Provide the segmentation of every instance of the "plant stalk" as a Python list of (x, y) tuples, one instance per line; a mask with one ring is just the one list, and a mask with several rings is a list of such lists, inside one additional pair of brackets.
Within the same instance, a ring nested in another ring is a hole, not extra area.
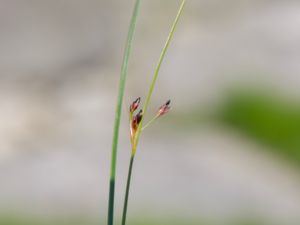
[(142, 127), (141, 131), (143, 131), (145, 129), (155, 121), (159, 116), (159, 114), (158, 114), (150, 120), (146, 125)]
[(162, 63), (165, 57), (165, 55), (169, 46), (173, 36), (178, 23), (180, 17), (182, 13), (186, 0), (183, 0), (180, 6), (172, 26), (164, 46), (161, 53), (160, 57), (158, 61), (158, 64), (155, 70), (151, 85), (150, 86), (145, 102), (143, 109), (143, 116), (138, 128), (137, 132), (135, 136), (133, 151), (134, 151), (133, 154), (135, 153), (139, 140), (140, 135), (143, 125), (143, 121), (149, 105), (150, 101), (156, 82)]
[(109, 191), (108, 212), (108, 216), (107, 225), (113, 225), (114, 207), (115, 184), (117, 157), (117, 153), (119, 133), (120, 122), (121, 116), (121, 112), (126, 81), (128, 68), (128, 63), (131, 50), (133, 36), (135, 29), (138, 11), (139, 11), (140, 0), (136, 0), (133, 12), (131, 19), (127, 38), (126, 45), (124, 52), (123, 61), (121, 69), (120, 79), (118, 93), (117, 103), (115, 115), (114, 126), (112, 146), (111, 157), (110, 179), (109, 184)]
[(122, 220), (122, 225), (125, 225), (126, 223), (127, 208), (128, 204), (128, 200), (130, 187), (131, 177), (133, 165), (134, 159), (134, 155), (132, 154), (130, 159), (130, 163), (128, 173), (126, 188), (124, 203), (123, 209)]

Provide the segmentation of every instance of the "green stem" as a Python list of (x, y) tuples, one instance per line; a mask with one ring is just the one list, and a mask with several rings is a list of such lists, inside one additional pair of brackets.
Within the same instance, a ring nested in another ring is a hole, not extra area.
[(155, 121), (159, 116), (159, 114), (158, 114), (150, 120), (146, 125), (141, 128), (141, 132), (142, 131), (145, 129)]
[(177, 14), (170, 31), (167, 39), (165, 43), (164, 47), (162, 51), (159, 59), (158, 64), (154, 73), (154, 74), (150, 88), (147, 95), (143, 109), (143, 116), (138, 128), (135, 138), (134, 143), (134, 148), (133, 146), (134, 153), (135, 153), (138, 143), (142, 127), (144, 118), (148, 108), (152, 94), (161, 66), (164, 58), (173, 36), (180, 17), (186, 1), (184, 0), (183, 0), (180, 6)]
[(108, 220), (107, 225), (113, 225), (114, 206), (115, 184), (117, 158), (118, 139), (119, 135), (120, 120), (121, 118), (121, 112), (126, 81), (128, 68), (128, 63), (131, 50), (133, 36), (137, 19), (137, 15), (139, 10), (140, 0), (136, 0), (131, 20), (128, 33), (123, 59), (120, 78), (118, 95), (115, 116), (113, 136), (112, 147), (111, 159), (110, 178), (109, 192), (108, 213)]
[(129, 195), (130, 185), (132, 170), (134, 159), (134, 155), (132, 154), (130, 159), (130, 163), (128, 173), (126, 188), (124, 203), (123, 209), (122, 220), (122, 225), (125, 225), (126, 223), (127, 208), (128, 204), (128, 199)]

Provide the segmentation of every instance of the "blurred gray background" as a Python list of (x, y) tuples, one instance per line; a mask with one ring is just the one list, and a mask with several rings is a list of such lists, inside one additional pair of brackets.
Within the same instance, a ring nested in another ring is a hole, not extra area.
[[(172, 111), (147, 129), (143, 134), (137, 154), (132, 183), (128, 220), (149, 218), (157, 224), (166, 224), (169, 219), (188, 221), (207, 221), (218, 224), (223, 224), (241, 220), (253, 220), (268, 224), (290, 225), (300, 223), (300, 176), (298, 164), (289, 160), (299, 153), (300, 145), (293, 145), (294, 153), (287, 157), (277, 152), (288, 152), (286, 147), (260, 142), (263, 137), (244, 134), (239, 126), (228, 126), (218, 115), (231, 89), (261, 91), (269, 96), (280, 96), (288, 102), (299, 103), (300, 91), (300, 2), (291, 0), (242, 0), (189, 0), (163, 65), (154, 93), (147, 120), (166, 99), (172, 99)], [(0, 0), (0, 215), (26, 216), (42, 218), (86, 218), (106, 222), (109, 167), (113, 120), (121, 61), (133, 2), (128, 0), (72, 0), (42, 1)], [(143, 0), (137, 24), (129, 70), (120, 135), (117, 177), (116, 216), (120, 217), (130, 150), (127, 111), (130, 102), (139, 96), (145, 98), (159, 55), (180, 2), (173, 0)], [(299, 124), (290, 118), (299, 118), (299, 111), (293, 110), (295, 117), (286, 117), (292, 124)], [(300, 139), (298, 126), (292, 135), (298, 144)], [(276, 118), (271, 124), (275, 127), (282, 117)]]

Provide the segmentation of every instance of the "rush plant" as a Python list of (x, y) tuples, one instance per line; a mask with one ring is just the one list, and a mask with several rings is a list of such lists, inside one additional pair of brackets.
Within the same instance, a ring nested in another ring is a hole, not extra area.
[[(157, 66), (155, 70), (151, 84), (142, 109), (135, 113), (140, 106), (141, 98), (138, 98), (130, 105), (129, 110), (130, 135), (131, 147), (131, 153), (126, 187), (122, 218), (122, 225), (126, 225), (126, 220), (128, 201), (131, 177), (134, 160), (140, 136), (142, 131), (158, 118), (167, 113), (170, 109), (170, 105), (171, 101), (169, 100), (159, 108), (155, 116), (144, 126), (143, 125), (145, 115), (147, 112), (150, 101), (156, 82), (162, 63), (175, 31), (180, 17), (185, 4), (185, 0), (182, 0), (180, 7), (173, 23), (167, 39), (160, 55)], [(110, 179), (108, 211), (108, 225), (113, 225), (114, 206), (115, 184), (117, 157), (118, 139), (122, 105), (128, 68), (128, 63), (131, 50), (133, 36), (140, 4), (140, 0), (136, 0), (129, 28), (127, 40), (122, 64), (116, 110), (115, 115), (114, 131), (113, 136)]]

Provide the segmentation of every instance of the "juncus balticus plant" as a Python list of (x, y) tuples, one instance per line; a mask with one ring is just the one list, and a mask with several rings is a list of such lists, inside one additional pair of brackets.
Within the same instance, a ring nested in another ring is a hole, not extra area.
[[(134, 159), (136, 152), (141, 132), (153, 122), (163, 115), (169, 112), (171, 100), (169, 100), (159, 108), (155, 116), (143, 127), (143, 123), (157, 79), (162, 63), (166, 53), (183, 10), (186, 1), (183, 0), (181, 4), (166, 41), (159, 58), (157, 67), (156, 67), (151, 84), (142, 109), (138, 110), (142, 99), (139, 97), (135, 100), (132, 103), (129, 107), (129, 120), (131, 148), (132, 148), (131, 153), (128, 173), (126, 187), (123, 209), (122, 220), (122, 225), (126, 225), (127, 210), (130, 186), (131, 177)], [(121, 72), (118, 97), (115, 118), (114, 132), (112, 149), (111, 170), (109, 196), (108, 219), (108, 225), (113, 225), (114, 194), (115, 188), (114, 189), (115, 181), (116, 161), (118, 140), (119, 128), (121, 113), (121, 109), (122, 105), (127, 74), (128, 62), (132, 43), (132, 39), (135, 27), (140, 1), (136, 0), (133, 14), (128, 34), (127, 43), (125, 50)]]

